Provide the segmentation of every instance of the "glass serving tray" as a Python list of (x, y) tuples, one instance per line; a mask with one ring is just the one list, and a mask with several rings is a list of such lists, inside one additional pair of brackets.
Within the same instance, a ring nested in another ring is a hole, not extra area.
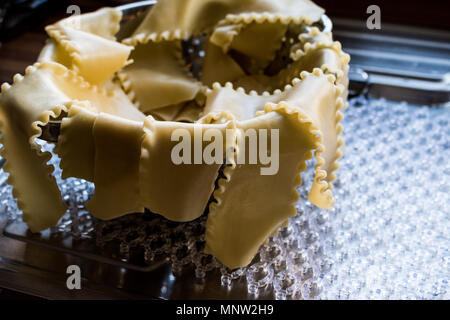
[[(304, 186), (299, 188), (301, 199), (297, 205), (298, 215), (290, 220), (290, 224), (260, 249), (259, 254), (248, 267), (229, 271), (212, 257), (203, 253), (205, 217), (186, 224), (173, 223), (151, 213), (131, 215), (108, 222), (97, 221), (85, 211), (83, 204), (93, 190), (91, 184), (78, 179), (60, 180), (58, 168), (54, 174), (71, 209), (57, 226), (40, 234), (31, 234), (21, 220), (4, 172), (0, 171), (1, 188), (0, 201), (2, 215), (8, 215), (10, 221), (3, 232), (6, 237), (71, 254), (93, 262), (85, 276), (89, 281), (108, 283), (112, 287), (154, 298), (275, 298), (282, 299), (339, 298), (382, 298), (395, 299), (408, 298), (449, 299), (448, 282), (450, 275), (450, 161), (450, 115), (448, 107), (415, 106), (404, 103), (394, 103), (381, 99), (369, 100), (359, 97), (352, 100), (343, 120), (347, 154), (341, 159), (338, 180), (334, 183), (337, 200), (335, 208), (329, 211), (316, 208), (304, 199), (314, 174), (310, 169), (303, 174)], [(114, 282), (95, 276), (105, 264), (115, 268), (125, 280)], [(43, 142), (43, 149), (51, 150), (51, 145)], [(55, 157), (50, 161), (57, 166), (59, 160)]]

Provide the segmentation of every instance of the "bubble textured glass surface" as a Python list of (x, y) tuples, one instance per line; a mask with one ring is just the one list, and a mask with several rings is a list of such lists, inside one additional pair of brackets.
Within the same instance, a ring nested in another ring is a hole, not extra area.
[[(450, 278), (450, 115), (448, 108), (410, 106), (405, 103), (393, 103), (382, 99), (368, 101), (358, 97), (351, 102), (343, 120), (346, 152), (341, 161), (334, 187), (334, 193), (337, 199), (335, 207), (328, 211), (313, 206), (306, 198), (313, 176), (314, 160), (309, 161), (309, 169), (302, 176), (304, 184), (299, 190), (301, 199), (296, 205), (298, 215), (262, 248), (250, 265), (244, 268), (229, 270), (213, 257), (204, 253), (206, 215), (190, 223), (174, 223), (150, 213), (130, 215), (106, 222), (95, 219), (86, 211), (84, 204), (94, 191), (93, 184), (79, 179), (61, 180), (57, 156), (49, 162), (57, 166), (55, 173), (65, 200), (69, 203), (69, 210), (52, 232), (62, 233), (93, 240), (99, 248), (111, 241), (120, 241), (119, 249), (121, 256), (126, 258), (132, 250), (139, 250), (148, 265), (160, 256), (168, 256), (175, 276), (189, 266), (194, 267), (191, 277), (206, 278), (211, 270), (220, 270), (221, 278), (216, 285), (232, 288), (235, 281), (246, 281), (249, 297), (257, 298), (261, 290), (272, 290), (274, 299), (449, 299), (448, 283)], [(21, 218), (11, 192), (11, 187), (6, 184), (7, 174), (0, 171), (0, 214), (7, 215), (12, 220)], [(43, 149), (51, 150), (52, 146), (43, 142)]]

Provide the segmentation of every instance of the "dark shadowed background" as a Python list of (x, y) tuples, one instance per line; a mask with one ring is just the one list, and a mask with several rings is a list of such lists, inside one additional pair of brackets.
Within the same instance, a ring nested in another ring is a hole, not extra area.
[[(47, 37), (44, 30), (45, 26), (67, 16), (66, 10), (68, 6), (74, 4), (80, 6), (82, 12), (89, 12), (104, 6), (115, 6), (130, 2), (125, 0), (13, 0), (0, 0), (0, 24), (3, 20), (3, 26), (0, 30), (0, 82), (10, 82), (14, 74), (23, 73), (26, 67), (35, 61)], [(364, 0), (319, 0), (314, 1), (324, 8), (330, 17), (343, 17), (364, 20), (368, 17), (366, 10), (369, 5), (376, 4), (380, 6), (382, 22), (386, 22), (418, 26), (450, 30), (450, 1), (436, 0), (421, 1), (401, 0), (368, 1)]]

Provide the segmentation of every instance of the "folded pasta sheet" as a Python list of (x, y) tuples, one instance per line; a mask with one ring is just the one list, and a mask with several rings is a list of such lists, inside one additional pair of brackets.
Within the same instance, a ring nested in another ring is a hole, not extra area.
[(119, 22), (121, 18), (121, 13), (113, 9), (103, 9), (94, 13), (70, 17), (46, 28), (47, 32), (53, 41), (49, 45), (49, 58), (61, 62), (81, 75), (88, 81), (95, 84), (99, 84), (109, 80), (113, 76), (116, 71), (125, 66), (131, 51), (132, 47), (116, 42), (114, 36), (119, 28)]
[[(148, 209), (171, 220), (181, 222), (191, 221), (207, 213), (206, 250), (230, 268), (247, 265), (257, 252), (258, 248), (296, 213), (295, 204), (299, 199), (297, 188), (301, 183), (300, 173), (306, 169), (306, 160), (316, 157), (315, 177), (309, 196), (310, 202), (327, 210), (333, 206), (332, 184), (343, 149), (341, 118), (346, 106), (349, 58), (329, 32), (323, 32), (316, 26), (325, 11), (308, 0), (160, 0), (147, 14), (133, 34), (119, 43), (114, 36), (120, 28), (121, 12), (111, 8), (68, 18), (47, 27), (49, 38), (36, 64), (29, 67), (23, 75), (16, 75), (12, 84), (3, 84), (0, 101), (2, 155), (6, 160), (5, 168), (25, 221), (34, 233), (56, 224), (67, 209), (48, 163), (50, 154), (41, 152), (37, 139), (48, 121), (59, 121), (61, 127), (54, 151), (61, 159), (62, 176), (81, 178), (95, 183), (95, 192), (85, 206), (95, 217), (107, 220)], [(202, 71), (193, 72), (194, 65)]]

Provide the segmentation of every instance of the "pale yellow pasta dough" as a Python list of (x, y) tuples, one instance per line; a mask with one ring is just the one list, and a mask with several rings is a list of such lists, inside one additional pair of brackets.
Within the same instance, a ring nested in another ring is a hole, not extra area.
[(58, 42), (59, 50), (64, 50), (64, 54), (69, 56), (71, 60), (70, 68), (75, 70), (88, 81), (94, 84), (100, 84), (110, 79), (112, 75), (126, 64), (131, 51), (132, 47), (121, 44), (114, 41), (108, 40), (92, 34), (77, 30), (63, 27), (47, 27), (47, 32)]
[(183, 108), (173, 121), (184, 122), (196, 122), (200, 117), (201, 111), (202, 113), (203, 108), (198, 105), (194, 100), (193, 102), (186, 103)]
[[(53, 168), (46, 165), (51, 156), (49, 153), (41, 153), (33, 138), (41, 133), (38, 125), (48, 122), (50, 116), (58, 116), (61, 111), (67, 108), (63, 105), (51, 107), (42, 100), (37, 100), (32, 110), (21, 110), (23, 100), (15, 96), (16, 91), (20, 90), (24, 87), (13, 88), (3, 85), (0, 100), (0, 118), (2, 135), (0, 139), (3, 146), (1, 154), (7, 161), (2, 168), (10, 174), (7, 182), (13, 186), (13, 194), (18, 200), (18, 208), (23, 211), (23, 219), (29, 226), (32, 231), (39, 231), (55, 225), (59, 219), (66, 211), (66, 206), (63, 202), (55, 180), (51, 175)], [(20, 83), (21, 79), (17, 79), (15, 83)]]
[(114, 8), (103, 8), (96, 11), (79, 15), (73, 15), (69, 17), (58, 22), (56, 25), (61, 26), (67, 27), (85, 32), (96, 35), (109, 40), (115, 40), (115, 34), (119, 31), (120, 27), (119, 23), (122, 17), (122, 13)]
[[(199, 163), (195, 165), (194, 152), (194, 134), (201, 138), (205, 131), (209, 129), (216, 129), (225, 137), (227, 128), (233, 130), (234, 122), (228, 122), (224, 124), (194, 124), (156, 121), (150, 117), (144, 123), (146, 130), (145, 138), (142, 142), (142, 150), (140, 166), (140, 188), (141, 200), (145, 207), (171, 220), (184, 222), (194, 220), (202, 215), (211, 196), (221, 163), (205, 164), (201, 158)], [(172, 150), (180, 141), (172, 141), (171, 137), (178, 128), (189, 134), (189, 146), (192, 147), (191, 164), (175, 164), (172, 160)], [(224, 138), (222, 151), (225, 158), (227, 142)], [(208, 142), (203, 142), (200, 146), (202, 151)]]
[(55, 151), (61, 159), (60, 165), (62, 170), (62, 178), (75, 177), (90, 181), (94, 181), (95, 152), (95, 148), (93, 136), (93, 128), (97, 115), (97, 113), (91, 111), (85, 107), (72, 106), (69, 111), (67, 116), (61, 122), (61, 128), (58, 142), (55, 147)]
[[(330, 34), (321, 32), (315, 27), (308, 32), (300, 35), (301, 42), (293, 47), (291, 55), (293, 62), (287, 67), (283, 69), (277, 74), (270, 76), (264, 74), (246, 75), (234, 80), (227, 80), (233, 83), (234, 87), (242, 87), (247, 92), (254, 90), (261, 95), (265, 91), (272, 92), (278, 88), (282, 88), (289, 83), (303, 71), (311, 72), (316, 68), (320, 68), (327, 74), (331, 74), (337, 77), (337, 83), (343, 85), (347, 89), (348, 83), (348, 70), (349, 56), (342, 52), (340, 43), (333, 42)], [(347, 96), (347, 90), (345, 90), (341, 97), (345, 100)], [(317, 40), (317, 42), (312, 41), (311, 39)]]
[(72, 59), (67, 51), (53, 39), (48, 39), (37, 60), (37, 62), (55, 62), (63, 65), (67, 67), (71, 67), (72, 63)]
[(314, 74), (302, 73), (303, 80), (293, 79), (293, 88), (290, 84), (284, 91), (276, 91), (271, 95), (267, 92), (262, 95), (258, 95), (254, 92), (250, 94), (245, 93), (244, 90), (234, 90), (231, 83), (224, 87), (215, 84), (212, 91), (207, 94), (207, 100), (204, 113), (214, 113), (226, 111), (230, 112), (239, 120), (247, 120), (252, 118), (269, 103), (277, 103), (285, 101), (293, 108), (301, 109), (317, 127), (323, 138), (322, 144), (315, 154), (318, 159), (316, 170), (316, 178), (309, 196), (311, 201), (318, 206), (324, 208), (330, 208), (334, 202), (330, 191), (331, 186), (328, 182), (334, 181), (333, 171), (338, 168), (335, 162), (341, 155), (342, 138), (340, 138), (341, 128), (339, 124), (342, 116), (339, 110), (344, 103), (339, 97), (344, 88), (333, 85), (335, 79), (332, 75), (327, 76), (319, 69), (315, 69)]
[(184, 102), (176, 104), (160, 108), (151, 110), (149, 114), (158, 120), (165, 121), (174, 121), (174, 120), (181, 111), (184, 108), (185, 104)]
[(49, 35), (54, 40), (53, 45), (54, 47), (49, 58), (53, 61), (59, 62), (76, 71), (88, 81), (95, 84), (100, 84), (110, 79), (115, 72), (126, 65), (132, 47), (124, 45), (115, 41), (114, 34), (118, 31), (121, 13), (112, 9), (103, 9), (94, 13), (83, 15), (70, 17), (46, 28)]
[(310, 23), (319, 20), (324, 10), (308, 0), (277, 0), (277, 1), (265, 0), (186, 0), (182, 2), (175, 0), (167, 0), (165, 1), (159, 1), (146, 17), (135, 33), (135, 36), (143, 35), (149, 37), (153, 34), (160, 35), (167, 38), (177, 36), (177, 39), (186, 38), (193, 34), (210, 31), (218, 22), (230, 14), (246, 14), (243, 18), (247, 20), (252, 20), (251, 15), (257, 13), (262, 13), (292, 17), (298, 20), (304, 20)]
[(248, 265), (261, 245), (286, 222), (288, 218), (296, 214), (294, 203), (299, 199), (295, 188), (301, 184), (300, 172), (306, 169), (305, 160), (312, 158), (311, 149), (315, 148), (319, 139), (310, 120), (297, 109), (285, 106), (276, 111), (238, 123), (239, 131), (251, 128), (256, 129), (279, 129), (279, 149), (280, 165), (279, 172), (275, 175), (260, 175), (261, 164), (236, 165), (227, 172), (228, 176), (214, 193), (217, 203), (211, 203), (207, 224), (206, 239), (206, 250), (215, 256), (230, 269)]
[(46, 164), (49, 158), (49, 154), (41, 154), (40, 149), (34, 142), (34, 138), (39, 136), (41, 132), (39, 125), (43, 125), (49, 121), (51, 117), (57, 117), (68, 110), (75, 100), (89, 100), (92, 110), (107, 112), (136, 119), (145, 118), (130, 102), (126, 103), (115, 95), (91, 86), (71, 71), (56, 63), (45, 62), (28, 68), (25, 76), (17, 75), (12, 86), (6, 84), (2, 86), (2, 93), (0, 97), (2, 116), (4, 155), (8, 164), (6, 168), (11, 174), (11, 183), (14, 188), (15, 196), (20, 195), (19, 207), (24, 213), (24, 219), (33, 231), (38, 231), (55, 224), (60, 217), (65, 211), (65, 206), (62, 202), (60, 194), (55, 181), (51, 174), (51, 170)]
[(145, 44), (141, 44), (136, 47), (131, 56), (134, 61), (134, 63), (121, 70), (119, 74), (126, 92), (129, 92), (131, 100), (135, 101), (140, 110), (144, 112), (179, 103), (194, 99), (200, 88), (200, 84), (182, 68), (181, 64), (180, 49), (180, 44), (176, 41), (168, 41), (166, 42), (149, 42)]
[[(255, 21), (247, 24), (243, 21), (223, 26), (218, 26), (210, 37), (210, 41), (221, 48), (225, 52), (229, 52), (235, 55), (240, 55), (241, 64), (247, 73), (254, 74), (263, 69), (267, 66), (269, 62), (273, 60), (275, 53), (280, 47), (282, 43), (282, 39), (287, 29), (288, 22), (284, 23), (280, 21), (263, 21)], [(264, 34), (264, 37), (258, 36)]]
[(143, 135), (142, 122), (128, 120), (115, 116), (104, 114), (102, 113), (96, 118), (92, 132), (95, 148), (95, 162), (94, 175), (95, 191), (93, 196), (86, 204), (87, 209), (96, 217), (104, 219), (110, 219), (121, 216), (127, 213), (139, 212), (143, 212), (144, 209), (139, 200), (139, 161), (141, 153), (141, 142)]
[(225, 53), (224, 53), (222, 49), (211, 42), (209, 40), (206, 45), (205, 56), (203, 63), (203, 67), (202, 71), (201, 80), (205, 85), (210, 86), (215, 82), (224, 83), (230, 81), (234, 81), (240, 78), (246, 76), (244, 71), (235, 60)]
[(218, 113), (227, 111), (231, 113), (239, 120), (245, 120), (255, 117), (257, 110), (263, 110), (265, 103), (277, 99), (277, 96), (263, 95), (258, 95), (254, 92), (251, 94), (247, 94), (243, 89), (235, 90), (230, 82), (223, 87), (216, 82), (213, 86), (212, 90), (208, 91), (206, 95), (206, 102), (204, 110), (204, 114), (214, 113)]

